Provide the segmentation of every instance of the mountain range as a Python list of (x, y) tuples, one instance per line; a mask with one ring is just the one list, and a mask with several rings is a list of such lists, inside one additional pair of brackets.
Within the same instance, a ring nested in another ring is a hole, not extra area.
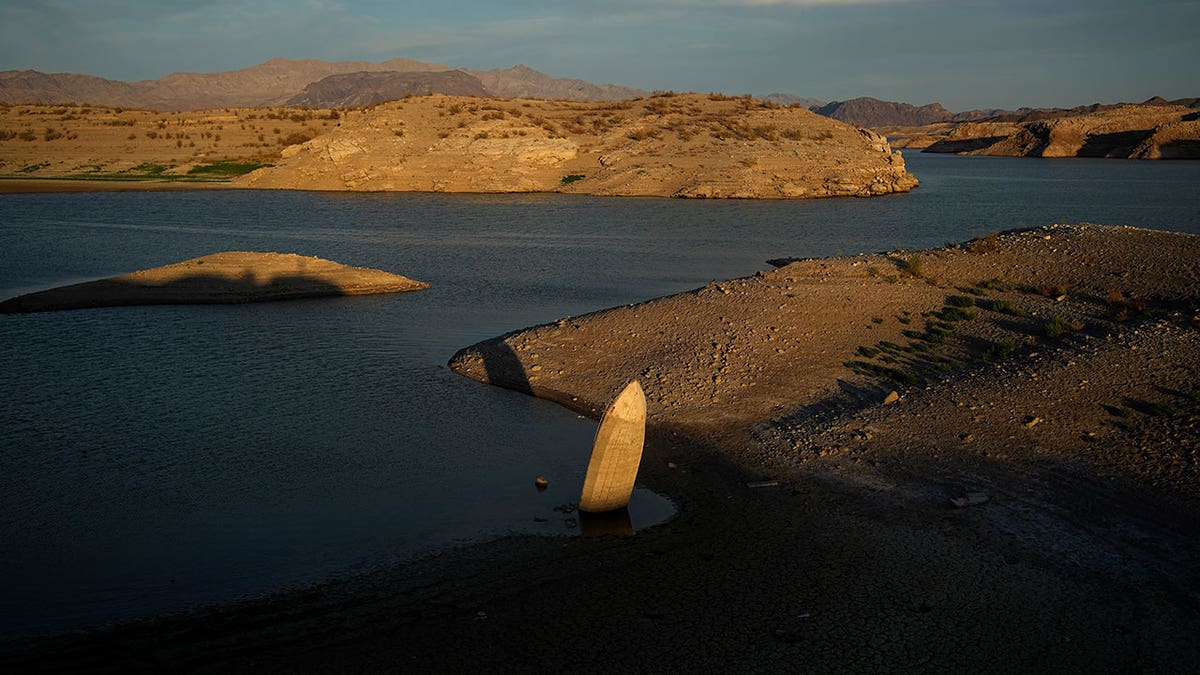
[[(464, 70), (441, 64), (398, 58), (379, 63), (274, 59), (249, 68), (212, 73), (175, 73), (156, 80), (126, 82), (79, 74), (63, 73), (48, 74), (33, 70), (0, 71), (0, 102), (14, 104), (54, 104), (75, 103), (169, 111), (248, 107), (295, 106), (330, 108), (367, 106), (412, 95), (436, 94), (510, 98), (561, 99), (580, 101), (628, 100), (650, 96), (645, 90), (609, 84), (594, 84), (583, 80), (553, 77), (520, 64), (508, 69)], [(1095, 104), (1073, 108), (1033, 108), (974, 110), (955, 113), (936, 102), (920, 106), (865, 97), (828, 102), (787, 93), (771, 93), (762, 99), (779, 105), (807, 107), (818, 114), (861, 127), (873, 128), (926, 126), (931, 124), (988, 121), (1019, 123), (1105, 111), (1128, 105), (1181, 105), (1200, 108), (1200, 98), (1166, 101), (1158, 96), (1138, 104)]]
[[(597, 85), (581, 80), (555, 78), (522, 65), (511, 68), (482, 71), (457, 70), (446, 65), (397, 58), (381, 63), (275, 59), (249, 68), (213, 73), (176, 73), (157, 80), (126, 82), (79, 74), (61, 73), (50, 74), (32, 70), (0, 71), (0, 102), (54, 104), (77, 102), (165, 111), (291, 105), (330, 107), (367, 104), (356, 101), (380, 102), (379, 96), (434, 93), (483, 95), (577, 100), (584, 101), (630, 99), (647, 95), (642, 90), (612, 85)], [(314, 87), (330, 76), (338, 78)]]

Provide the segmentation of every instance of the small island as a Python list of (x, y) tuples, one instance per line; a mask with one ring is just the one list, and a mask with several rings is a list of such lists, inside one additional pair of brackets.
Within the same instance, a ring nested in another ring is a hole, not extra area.
[(232, 251), (219, 253), (105, 279), (65, 286), (15, 297), (0, 303), (0, 313), (18, 313), (135, 305), (185, 304), (229, 304), (321, 297), (392, 293), (428, 289), (428, 284), (399, 275), (373, 269), (347, 266), (333, 261), (295, 254)]

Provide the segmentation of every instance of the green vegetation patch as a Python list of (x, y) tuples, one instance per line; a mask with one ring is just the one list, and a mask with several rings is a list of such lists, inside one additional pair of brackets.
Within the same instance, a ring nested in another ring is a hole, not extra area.
[(584, 180), (585, 176), (581, 174), (570, 174), (562, 177), (561, 182), (564, 185), (569, 185), (580, 180)]
[(1007, 300), (1000, 299), (994, 300), (981, 300), (977, 302), (979, 306), (994, 312), (1020, 317), (1027, 317), (1027, 312), (1015, 306)]
[(241, 176), (263, 167), (271, 166), (270, 164), (254, 162), (253, 161), (241, 162), (233, 160), (221, 160), (209, 164), (193, 166), (187, 173), (187, 177), (195, 179), (214, 180), (227, 180)]

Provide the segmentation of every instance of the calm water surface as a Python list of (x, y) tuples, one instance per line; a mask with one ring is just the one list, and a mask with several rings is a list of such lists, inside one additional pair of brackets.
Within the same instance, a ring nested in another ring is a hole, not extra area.
[[(239, 306), (121, 308), (0, 317), (0, 636), (49, 632), (259, 594), (514, 532), (574, 534), (553, 507), (576, 500), (596, 424), (549, 403), (464, 380), (441, 367), (459, 347), (514, 329), (764, 270), (766, 259), (935, 246), (1021, 225), (1086, 221), (1200, 232), (1200, 163), (1005, 159), (906, 154), (923, 186), (911, 194), (861, 200), (718, 202), (579, 197), (225, 192), (0, 195), (0, 297), (230, 250), (292, 251), (401, 273), (433, 284), (427, 292)], [(667, 499), (640, 488), (630, 509), (636, 526), (659, 521), (673, 509)], [(533, 490), (537, 473), (552, 482), (545, 494)]]

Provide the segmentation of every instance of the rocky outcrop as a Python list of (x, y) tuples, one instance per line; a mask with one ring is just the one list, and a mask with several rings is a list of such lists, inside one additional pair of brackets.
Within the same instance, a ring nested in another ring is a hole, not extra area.
[(343, 296), (399, 292), (426, 289), (428, 284), (378, 270), (346, 266), (329, 260), (292, 254), (245, 252), (223, 252), (151, 269), (101, 280), (61, 287), (16, 297), (0, 303), (0, 313), (16, 313), (136, 305), (181, 304), (228, 304), (332, 296)]
[(490, 192), (550, 192), (714, 198), (791, 198), (876, 195), (907, 191), (918, 184), (882, 136), (798, 109), (719, 95), (667, 95), (634, 102), (599, 104), (444, 97), (416, 98), (345, 114), (339, 127), (304, 144), (285, 149), (279, 162), (239, 179), (244, 187), (325, 190)]
[(1071, 157), (1161, 159), (1200, 159), (1200, 124), (1195, 111), (1183, 106), (1151, 106), (1139, 105), (1104, 109), (1094, 113), (1035, 120), (1016, 124), (998, 122), (968, 123), (955, 127), (942, 139), (928, 146), (925, 151), (962, 154), (997, 156)]
[(284, 105), (323, 108), (362, 107), (403, 98), (407, 96), (439, 94), (446, 95), (485, 97), (491, 96), (479, 80), (463, 71), (451, 70), (435, 72), (361, 72), (332, 75), (310, 84), (301, 92), (287, 101)]

